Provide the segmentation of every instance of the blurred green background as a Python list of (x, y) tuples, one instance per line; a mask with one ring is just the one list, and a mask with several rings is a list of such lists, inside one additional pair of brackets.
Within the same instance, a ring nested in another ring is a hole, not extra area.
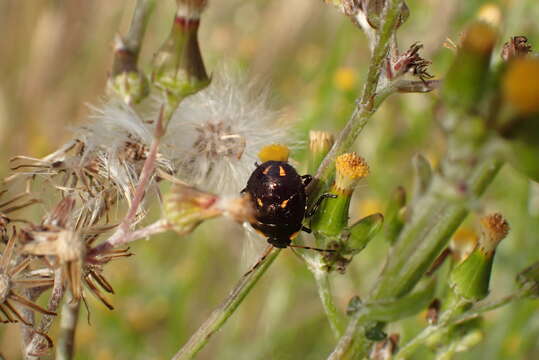
[[(0, 175), (8, 174), (8, 158), (20, 154), (41, 157), (71, 137), (71, 128), (84, 123), (89, 112), (87, 104), (97, 104), (103, 99), (103, 90), (110, 67), (114, 34), (126, 32), (135, 1), (131, 0), (56, 1), (50, 0), (1, 0), (0, 13)], [(284, 121), (294, 124), (299, 140), (305, 140), (309, 129), (338, 131), (348, 119), (366, 72), (369, 56), (366, 38), (350, 21), (320, 0), (213, 0), (204, 15), (199, 39), (209, 72), (230, 63), (272, 88), (272, 104)], [(77, 335), (77, 359), (166, 359), (171, 357), (229, 292), (250, 263), (242, 260), (244, 229), (226, 220), (215, 220), (201, 226), (193, 235), (182, 238), (167, 234), (133, 244), (135, 256), (109, 265), (105, 273), (117, 292), (111, 300), (117, 309), (111, 312), (89, 295), (90, 325), (84, 309)], [(303, 263), (289, 251), (284, 252), (225, 326), (199, 355), (198, 359), (324, 359), (335, 344), (317, 294), (315, 283)], [(400, 95), (389, 98), (358, 139), (357, 151), (368, 160), (373, 173), (357, 192), (352, 219), (382, 210), (391, 190), (398, 185), (411, 186), (411, 157), (420, 151), (435, 165), (444, 152), (444, 138), (433, 117), (438, 94)], [(417, 40), (425, 44), (424, 57), (433, 60), (431, 74), (443, 75), (453, 54), (441, 45), (447, 37), (457, 40), (463, 25), (476, 16), (478, 9), (487, 3), (500, 5), (504, 16), (502, 45), (509, 36), (526, 35), (537, 50), (539, 46), (539, 5), (537, 0), (510, 0), (494, 2), (463, 0), (408, 0), (411, 16), (401, 29), (399, 39), (402, 50)], [(513, 290), (515, 273), (539, 259), (539, 188), (507, 165), (487, 192), (482, 205), (490, 211), (502, 211), (513, 228), (509, 238), (500, 246), (495, 264), (491, 297), (502, 296)], [(459, 355), (459, 359), (538, 359), (539, 347), (539, 302), (525, 301), (486, 315), (486, 340), (472, 351)], [(354, 294), (366, 294), (383, 264), (387, 246), (382, 241), (375, 241), (353, 262), (346, 275), (334, 275), (336, 302), (343, 309)], [(144, 69), (168, 32), (175, 4), (172, 0), (159, 2), (150, 23), (140, 62)], [(18, 326), (3, 324), (0, 328), (0, 351), (9, 359), (19, 359)], [(401, 342), (425, 326), (424, 313), (391, 326), (389, 332), (401, 332)], [(433, 356), (426, 351), (416, 356), (426, 360)], [(301, 161), (303, 155), (300, 151), (292, 156)], [(463, 227), (473, 227), (470, 220)]]

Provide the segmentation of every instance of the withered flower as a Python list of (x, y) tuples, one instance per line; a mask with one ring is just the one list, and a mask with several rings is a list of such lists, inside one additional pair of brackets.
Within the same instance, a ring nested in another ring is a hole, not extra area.
[(507, 61), (515, 57), (524, 56), (528, 54), (532, 51), (532, 46), (528, 43), (528, 39), (524, 36), (515, 36), (510, 38), (510, 40), (504, 44), (502, 49), (501, 56), (504, 61)]
[(431, 61), (425, 59), (420, 56), (419, 52), (423, 47), (423, 45), (417, 42), (410, 46), (410, 48), (405, 52), (393, 58), (390, 64), (389, 62), (387, 71), (389, 79), (394, 79), (407, 73), (411, 73), (425, 83), (427, 79), (431, 79), (434, 77), (428, 71)]
[(109, 293), (114, 293), (113, 288), (102, 274), (104, 265), (113, 259), (133, 255), (126, 249), (111, 249), (107, 251), (96, 253), (92, 252), (92, 245), (98, 235), (112, 228), (111, 226), (90, 226), (91, 214), (87, 212), (79, 215), (78, 219), (73, 219), (75, 200), (69, 196), (61, 201), (50, 215), (43, 220), (42, 224), (25, 230), (25, 244), (23, 248), (24, 252), (43, 257), (49, 262), (52, 268), (62, 268), (63, 281), (68, 285), (75, 302), (84, 297), (83, 290), (85, 286), (106, 306), (112, 311), (113, 307), (101, 293), (100, 288)]
[[(47, 315), (56, 315), (56, 313), (48, 310), (38, 305), (25, 297), (18, 294), (15, 289), (45, 288), (53, 285), (53, 278), (49, 275), (34, 277), (26, 276), (24, 272), (30, 264), (32, 259), (28, 257), (16, 257), (15, 246), (16, 233), (15, 229), (10, 237), (0, 257), (0, 322), (5, 323), (11, 323), (20, 322), (31, 327), (34, 325), (27, 321), (17, 308), (16, 305), (22, 306), (28, 309)], [(45, 334), (34, 329), (34, 331), (45, 338), (48, 343), (48, 347), (52, 347), (52, 340)]]

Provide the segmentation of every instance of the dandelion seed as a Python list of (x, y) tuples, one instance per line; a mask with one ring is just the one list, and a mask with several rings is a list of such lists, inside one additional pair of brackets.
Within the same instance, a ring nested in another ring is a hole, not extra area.
[(226, 74), (216, 75), (209, 87), (184, 100), (172, 120), (167, 135), (164, 140), (162, 150), (169, 158), (180, 159), (178, 176), (193, 185), (215, 193), (238, 193), (253, 169), (257, 154), (263, 146), (274, 143), (287, 143), (287, 130), (277, 125), (275, 113), (267, 108), (267, 92), (257, 90), (253, 84), (233, 78)]

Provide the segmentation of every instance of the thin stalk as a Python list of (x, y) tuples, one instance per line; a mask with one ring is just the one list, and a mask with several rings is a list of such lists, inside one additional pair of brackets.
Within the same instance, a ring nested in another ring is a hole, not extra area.
[(137, 0), (132, 20), (127, 34), (124, 40), (127, 48), (131, 53), (136, 54), (137, 58), (140, 51), (143, 37), (146, 30), (150, 15), (155, 5), (155, 0)]
[(519, 294), (517, 293), (505, 297), (495, 301), (474, 306), (474, 307), (458, 316), (454, 316), (454, 314), (450, 314), (443, 319), (443, 317), (438, 324), (428, 326), (400, 349), (394, 359), (397, 360), (403, 360), (409, 358), (421, 344), (423, 344), (427, 339), (435, 334), (445, 330), (449, 327), (477, 317), (485, 312), (494, 310), (520, 298)]
[(235, 311), (257, 282), (270, 266), (280, 252), (280, 249), (274, 248), (265, 258), (261, 260), (258, 266), (249, 273), (243, 276), (222, 304), (217, 309), (213, 311), (209, 317), (191, 337), (185, 345), (174, 355), (173, 360), (180, 360), (193, 359), (198, 352), (206, 345), (211, 337), (218, 331), (219, 331), (226, 321)]
[[(163, 126), (164, 118), (163, 110), (161, 110), (156, 126), (153, 140), (148, 154), (141, 171), (140, 175), (130, 207), (127, 214), (122, 221), (118, 228), (109, 239), (95, 248), (92, 252), (95, 253), (108, 250), (124, 244), (129, 240), (130, 227), (135, 223), (137, 213), (147, 191), (154, 172), (159, 145), (165, 130)], [(169, 120), (166, 118), (165, 122)]]
[[(63, 297), (65, 289), (63, 285), (62, 274), (62, 269), (56, 269), (55, 274), (54, 283), (51, 295), (48, 301), (47, 310), (54, 312), (58, 307)], [(44, 338), (38, 334), (34, 334), (32, 339), (25, 349), (25, 358), (31, 360), (39, 359), (29, 354), (36, 354), (40, 353), (44, 345)], [(38, 330), (43, 333), (47, 333), (52, 325), (55, 316), (49, 315), (43, 315)]]
[(348, 122), (345, 127), (340, 133), (335, 143), (318, 170), (316, 177), (319, 181), (315, 183), (316, 188), (314, 189), (317, 194), (322, 193), (324, 185), (330, 183), (334, 176), (335, 168), (335, 158), (339, 155), (349, 150), (369, 120), (375, 112), (381, 103), (381, 99), (377, 99), (377, 91), (379, 87), (382, 70), (388, 54), (391, 44), (391, 38), (395, 31), (399, 17), (400, 11), (403, 1), (401, 0), (390, 0), (385, 7), (383, 17), (383, 25), (378, 33), (374, 43), (373, 50), (365, 84), (362, 94)]
[(333, 333), (338, 340), (343, 334), (345, 327), (344, 319), (342, 314), (336, 307), (334, 303), (331, 289), (331, 285), (329, 279), (329, 274), (325, 271), (320, 270), (313, 272), (317, 285), (319, 295), (325, 312), (330, 324)]
[[(34, 334), (33, 326), (29, 326), (21, 322), (20, 327), (21, 333), (22, 349), (25, 349), (31, 341)], [(33, 311), (25, 306), (21, 308), (21, 314), (25, 321), (29, 324), (35, 324), (35, 315)], [(22, 292), (23, 296), (31, 301), (35, 301), (39, 294), (36, 293), (35, 289), (23, 289)]]
[[(122, 233), (120, 237), (112, 239), (112, 238), (95, 247), (94, 249), (90, 250), (90, 255), (99, 253), (105, 250), (109, 249), (113, 247), (119, 246), (119, 244), (125, 245), (129, 243), (140, 239), (147, 238), (153, 235), (164, 232), (168, 230), (168, 224), (166, 220), (161, 219), (149, 225), (131, 232)], [(112, 243), (117, 244), (113, 245)]]
[(60, 328), (60, 332), (56, 349), (56, 360), (69, 360), (73, 359), (75, 347), (75, 337), (79, 314), (80, 302), (72, 300), (73, 302), (65, 301), (62, 307)]

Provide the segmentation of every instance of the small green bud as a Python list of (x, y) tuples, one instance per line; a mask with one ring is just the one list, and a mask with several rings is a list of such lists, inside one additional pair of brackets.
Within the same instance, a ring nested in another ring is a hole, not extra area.
[(336, 198), (327, 199), (324, 201), (315, 215), (312, 222), (312, 229), (327, 236), (333, 236), (337, 235), (347, 226), (348, 222), (349, 207), (353, 191), (359, 180), (367, 176), (369, 172), (369, 167), (363, 158), (354, 153), (347, 153), (337, 157), (336, 162), (336, 178), (334, 183), (331, 187), (329, 193), (335, 195)]
[(309, 131), (309, 160), (308, 173), (315, 173), (322, 162), (324, 158), (330, 150), (334, 142), (334, 138), (332, 134), (328, 132), (322, 131)]
[(145, 74), (141, 71), (137, 69), (137, 62), (138, 54), (129, 49), (121, 37), (117, 37), (114, 52), (114, 58), (112, 72), (107, 82), (107, 93), (117, 95), (127, 104), (135, 104), (139, 103), (149, 95), (149, 83)]
[(351, 298), (347, 306), (346, 310), (346, 314), (349, 316), (350, 316), (357, 312), (362, 308), (363, 304), (359, 296), (355, 296)]
[(367, 326), (365, 330), (365, 337), (370, 340), (373, 341), (381, 341), (387, 338), (387, 334), (383, 331), (385, 324), (381, 322), (376, 322), (371, 326)]
[(462, 42), (458, 50), (455, 58), (445, 78), (443, 87), (442, 94), (447, 103), (457, 109), (464, 111), (470, 111), (476, 107), (484, 93), (488, 75), (491, 53), (496, 42), (497, 36), (495, 29), (486, 23), (482, 22), (477, 22), (468, 27), (463, 36)]
[(185, 235), (190, 233), (200, 224), (204, 221), (217, 217), (221, 215), (225, 215), (240, 223), (252, 221), (253, 213), (253, 209), (248, 195), (244, 195), (237, 197), (220, 197), (214, 194), (208, 193), (186, 185), (178, 184), (174, 184), (169, 193), (165, 196), (164, 205), (164, 211), (169, 227), (180, 235)]
[(391, 245), (397, 238), (404, 225), (404, 217), (406, 201), (406, 192), (403, 187), (399, 186), (393, 192), (386, 209), (385, 214), (385, 225), (384, 236)]
[(422, 196), (428, 189), (431, 183), (433, 171), (429, 162), (423, 155), (417, 154), (412, 160), (413, 166), (415, 171), (414, 186), (414, 190), (413, 195), (416, 200)]
[(539, 298), (539, 262), (538, 262), (528, 267), (518, 274), (516, 280), (519, 287), (522, 292), (522, 295), (528, 297), (536, 299)]
[(481, 300), (488, 295), (490, 279), (495, 250), (501, 240), (506, 237), (509, 230), (509, 225), (500, 213), (496, 213), (486, 216), (481, 219), (481, 231), (477, 246), (468, 257), (456, 266), (452, 271), (450, 277), (450, 285), (456, 295), (464, 300), (473, 302)]
[[(366, 7), (366, 14), (367, 20), (370, 26), (375, 29), (379, 29), (381, 24), (381, 20), (383, 13), (384, 8), (386, 5), (387, 0), (367, 0), (362, 2), (365, 4), (362, 6)], [(408, 7), (405, 2), (402, 2), (399, 18), (397, 23), (397, 27), (399, 27), (409, 18), (410, 12)]]
[(344, 254), (354, 255), (362, 251), (367, 245), (379, 232), (382, 228), (384, 219), (383, 214), (377, 213), (361, 219), (347, 229), (345, 231), (346, 235), (345, 249), (341, 252)]
[(176, 101), (180, 101), (187, 96), (197, 92), (207, 86), (210, 81), (205, 68), (201, 54), (198, 41), (198, 31), (200, 20), (200, 15), (205, 5), (205, 1), (178, 1), (178, 11), (175, 17), (169, 36), (154, 57), (152, 81), (156, 86), (166, 92), (167, 95)]
[(182, 236), (193, 231), (201, 222), (218, 216), (222, 214), (221, 210), (215, 206), (219, 198), (217, 195), (202, 192), (194, 188), (181, 185), (173, 185), (170, 192), (166, 196), (164, 202), (165, 216), (169, 223), (172, 229)]

